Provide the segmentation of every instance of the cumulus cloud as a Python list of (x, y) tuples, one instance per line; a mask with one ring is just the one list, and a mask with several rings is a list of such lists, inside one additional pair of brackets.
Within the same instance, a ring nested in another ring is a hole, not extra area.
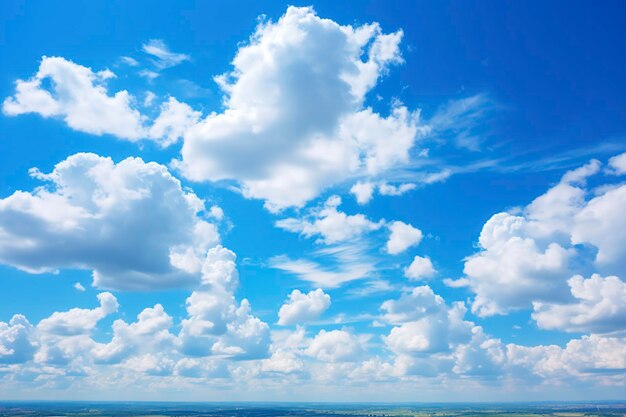
[(198, 356), (220, 355), (234, 358), (245, 359), (261, 358), (267, 356), (269, 344), (269, 328), (267, 324), (251, 314), (250, 303), (245, 299), (238, 304), (233, 294), (238, 285), (238, 274), (235, 262), (235, 253), (218, 245), (209, 251), (202, 269), (202, 285), (187, 298), (186, 305), (188, 317), (181, 322), (181, 331), (178, 337), (181, 351), (187, 355)]
[(612, 337), (606, 337), (598, 335), (590, 335), (570, 340), (564, 348), (554, 345), (524, 346), (512, 344), (507, 345), (507, 365), (510, 371), (518, 374), (522, 374), (521, 370), (528, 370), (533, 374), (545, 379), (566, 382), (574, 378), (580, 381), (589, 380), (595, 380), (603, 385), (618, 384), (623, 384), (623, 374), (626, 367), (626, 338)]
[(36, 351), (37, 347), (32, 338), (31, 338), (33, 327), (24, 316), (19, 314), (13, 316), (8, 323), (0, 321), (0, 364), (9, 364), (22, 363), (31, 359)]
[(171, 96), (167, 101), (162, 104), (160, 113), (153, 123), (148, 132), (148, 136), (156, 141), (162, 147), (166, 147), (178, 141), (190, 127), (194, 125), (200, 117), (201, 113), (192, 109), (188, 104), (180, 102)]
[(597, 188), (595, 197), (589, 198), (591, 192), (586, 188), (587, 178), (600, 172), (601, 165), (599, 161), (593, 160), (587, 164), (565, 174), (560, 182), (538, 197), (519, 213), (497, 213), (484, 226), (479, 239), (481, 251), (467, 258), (464, 269), (466, 277), (452, 284), (467, 285), (476, 295), (471, 309), (481, 316), (506, 313), (513, 310), (531, 307), (532, 302), (545, 303), (567, 304), (571, 296), (567, 281), (579, 268), (594, 268), (602, 274), (618, 274), (624, 271), (626, 255), (626, 221), (621, 210), (626, 204), (626, 185), (618, 185)]
[(207, 249), (215, 245), (219, 238), (215, 226), (202, 219), (204, 203), (191, 192), (183, 190), (179, 181), (170, 174), (165, 166), (154, 163), (146, 163), (137, 158), (129, 158), (116, 164), (111, 159), (92, 154), (76, 154), (57, 164), (51, 173), (44, 174), (35, 169), (31, 173), (34, 178), (45, 181), (45, 185), (30, 192), (18, 191), (0, 201), (0, 261), (26, 271), (37, 273), (53, 271), (59, 268), (80, 268), (93, 270), (94, 285), (101, 288), (146, 290), (185, 285), (195, 282)]
[(350, 362), (358, 360), (364, 352), (362, 345), (367, 341), (368, 337), (355, 335), (345, 330), (335, 330), (329, 331), (321, 330), (313, 339), (306, 350), (306, 354), (324, 362)]
[(417, 185), (413, 183), (405, 183), (397, 185), (390, 184), (385, 181), (375, 183), (368, 181), (359, 181), (351, 187), (350, 191), (355, 197), (358, 204), (363, 205), (368, 203), (373, 197), (375, 190), (381, 195), (388, 196), (399, 196), (404, 194), (407, 192), (415, 189)]
[(331, 20), (319, 18), (311, 8), (290, 7), (278, 21), (261, 23), (246, 45), (240, 47), (233, 61), (234, 70), (216, 79), (225, 93), (225, 112), (211, 114), (186, 132), (181, 159), (177, 165), (188, 179), (217, 181), (229, 178), (238, 182), (245, 196), (265, 200), (268, 208), (275, 210), (290, 206), (301, 206), (324, 189), (357, 173), (378, 174), (396, 164), (408, 161), (409, 153), (420, 133), (419, 115), (396, 102), (387, 116), (381, 115), (364, 106), (365, 96), (374, 86), (390, 65), (401, 62), (399, 44), (403, 33), (384, 34), (376, 23), (357, 27), (339, 25)]
[(356, 197), (357, 203), (362, 205), (368, 203), (372, 199), (375, 188), (374, 184), (368, 181), (363, 182), (359, 181), (351, 187), (350, 192)]
[(573, 332), (605, 333), (626, 330), (626, 284), (614, 275), (604, 278), (595, 273), (591, 278), (586, 279), (579, 275), (570, 278), (567, 282), (575, 302), (562, 304), (533, 302), (534, 311), (532, 317), (540, 328), (561, 330)]
[(145, 136), (145, 132), (141, 115), (132, 105), (132, 98), (125, 89), (110, 96), (106, 88), (106, 80), (115, 76), (109, 69), (94, 73), (90, 68), (76, 64), (61, 57), (43, 57), (37, 73), (30, 79), (16, 81), (16, 93), (3, 101), (3, 113), (13, 116), (28, 113), (36, 113), (46, 118), (55, 117), (63, 119), (72, 129), (96, 135), (109, 134), (131, 140), (137, 140)]
[(384, 302), (381, 307), (384, 312), (383, 319), (390, 323), (397, 324), (384, 339), (388, 347), (397, 354), (410, 356), (450, 351), (454, 346), (470, 340), (473, 324), (462, 319), (467, 311), (463, 303), (455, 303), (449, 308), (443, 299), (434, 293), (429, 286), (415, 287), (411, 292), (404, 294), (397, 300), (389, 300)]
[(386, 245), (386, 251), (390, 254), (395, 255), (403, 252), (408, 249), (408, 248), (419, 244), (423, 235), (421, 231), (409, 224), (404, 223), (400, 221), (395, 221), (389, 225), (390, 235)]
[(91, 355), (95, 363), (110, 364), (118, 364), (130, 358), (134, 355), (145, 355), (155, 351), (168, 352), (173, 350), (175, 336), (169, 332), (173, 322), (172, 318), (168, 315), (160, 303), (151, 308), (146, 308), (139, 313), (135, 322), (128, 323), (120, 318), (113, 323), (113, 337), (109, 343), (95, 343), (91, 350)]
[(413, 260), (409, 266), (404, 269), (404, 275), (408, 278), (414, 280), (420, 280), (420, 279), (433, 277), (437, 273), (429, 257), (425, 257), (415, 256)]
[(322, 208), (313, 210), (306, 218), (288, 218), (276, 221), (276, 226), (289, 231), (299, 233), (306, 237), (319, 235), (321, 241), (327, 244), (332, 244), (357, 238), (366, 233), (372, 231), (379, 229), (384, 223), (384, 221), (374, 222), (368, 219), (362, 214), (348, 215), (336, 209), (341, 203), (340, 197), (336, 196), (332, 196), (325, 203)]
[(612, 157), (609, 161), (609, 165), (611, 172), (617, 175), (622, 175), (626, 173), (626, 152)]
[(100, 306), (93, 309), (86, 309), (74, 308), (65, 312), (54, 312), (51, 316), (40, 321), (36, 328), (40, 331), (61, 336), (72, 336), (82, 334), (89, 334), (95, 327), (98, 321), (111, 314), (117, 311), (119, 306), (116, 298), (110, 292), (104, 292), (97, 295)]
[(320, 315), (330, 307), (331, 301), (330, 296), (321, 289), (317, 289), (305, 294), (296, 289), (289, 295), (289, 299), (286, 303), (282, 305), (278, 313), (279, 319), (277, 324), (284, 325), (303, 324), (309, 321), (317, 319)]

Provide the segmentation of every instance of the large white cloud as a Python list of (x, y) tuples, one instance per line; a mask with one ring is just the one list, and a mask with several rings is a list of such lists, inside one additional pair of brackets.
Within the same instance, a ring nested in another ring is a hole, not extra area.
[(531, 307), (532, 303), (567, 303), (571, 296), (567, 280), (577, 273), (595, 270), (601, 273), (620, 275), (626, 271), (626, 221), (621, 209), (626, 205), (626, 185), (608, 183), (591, 190), (586, 186), (587, 178), (600, 173), (601, 163), (593, 159), (588, 164), (566, 173), (558, 183), (519, 212), (495, 214), (484, 226), (479, 239), (481, 251), (467, 258), (464, 267), (465, 278), (455, 284), (468, 286), (476, 294), (471, 310), (482, 316), (506, 313), (513, 310)]
[(106, 89), (106, 79), (116, 76), (109, 70), (94, 72), (89, 68), (79, 65), (60, 57), (43, 57), (37, 73), (30, 79), (16, 81), (16, 93), (3, 102), (3, 113), (13, 116), (28, 113), (37, 113), (44, 117), (60, 117), (73, 129), (97, 135), (108, 134), (131, 140), (137, 140), (145, 136), (142, 117), (138, 111), (133, 108), (132, 98), (126, 90), (120, 91), (111, 96)]
[(231, 179), (239, 182), (246, 197), (264, 199), (270, 209), (302, 205), (325, 188), (360, 172), (377, 174), (398, 163), (405, 162), (419, 132), (418, 114), (396, 103), (388, 116), (383, 116), (364, 106), (365, 94), (373, 88), (390, 64), (401, 62), (399, 46), (402, 33), (383, 34), (377, 23), (356, 27), (342, 26), (328, 19), (319, 18), (311, 8), (290, 7), (278, 21), (261, 23), (247, 45), (240, 47), (232, 63), (234, 70), (217, 79), (225, 93), (225, 111), (211, 114), (186, 132), (181, 159), (177, 165), (188, 178), (195, 180), (215, 180)]
[(279, 319), (278, 324), (284, 325), (303, 324), (309, 321), (317, 319), (320, 315), (330, 307), (331, 301), (330, 296), (321, 289), (312, 290), (307, 295), (296, 289), (289, 295), (289, 299), (286, 303), (282, 305), (278, 313)]
[(576, 302), (560, 304), (533, 302), (534, 312), (532, 316), (540, 328), (563, 330), (573, 332), (582, 332), (603, 333), (626, 330), (626, 284), (614, 275), (604, 278), (596, 274), (590, 278), (586, 279), (579, 275), (573, 277), (568, 280), (569, 289)]
[(43, 174), (36, 170), (31, 173), (37, 179), (45, 181), (45, 186), (36, 188), (33, 192), (18, 191), (0, 201), (0, 262), (31, 272), (53, 271), (59, 268), (83, 268), (93, 270), (94, 284), (99, 287), (117, 289), (156, 289), (195, 283), (207, 249), (215, 245), (219, 238), (215, 226), (202, 219), (204, 203), (191, 192), (183, 190), (179, 181), (170, 174), (165, 166), (154, 163), (145, 163), (139, 158), (129, 158), (116, 164), (111, 159), (92, 154), (76, 154), (57, 164), (51, 174)]

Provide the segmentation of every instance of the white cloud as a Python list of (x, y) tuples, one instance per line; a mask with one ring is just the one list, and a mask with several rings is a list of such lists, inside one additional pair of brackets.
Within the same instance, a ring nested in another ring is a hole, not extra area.
[[(484, 226), (479, 239), (481, 251), (466, 259), (464, 271), (466, 277), (459, 284), (467, 285), (476, 295), (472, 307), (473, 311), (482, 316), (506, 313), (513, 310), (531, 307), (532, 303), (567, 304), (571, 296), (567, 281), (580, 268), (596, 267), (597, 271), (606, 274), (619, 274), (626, 266), (626, 221), (620, 209), (626, 205), (626, 186), (619, 185), (598, 188), (598, 195), (588, 200), (589, 192), (586, 188), (587, 178), (600, 172), (601, 163), (593, 159), (587, 164), (565, 174), (559, 183), (537, 198), (517, 215), (502, 213), (495, 214)], [(596, 253), (584, 247), (598, 249)]]
[(332, 196), (325, 203), (321, 209), (312, 210), (307, 218), (290, 218), (279, 220), (275, 223), (277, 227), (309, 237), (317, 235), (321, 236), (320, 240), (327, 244), (332, 244), (355, 239), (368, 232), (379, 229), (383, 225), (384, 221), (375, 223), (366, 218), (363, 214), (348, 215), (336, 209), (341, 203), (340, 197), (336, 196)]
[(189, 105), (178, 101), (173, 97), (171, 97), (161, 105), (161, 111), (158, 117), (154, 121), (148, 132), (148, 136), (156, 141), (162, 147), (167, 147), (177, 142), (191, 126), (195, 125), (202, 113), (193, 110)]
[(117, 312), (119, 305), (115, 296), (108, 292), (104, 292), (97, 295), (100, 306), (93, 309), (86, 309), (74, 308), (65, 312), (54, 312), (51, 316), (40, 321), (37, 326), (37, 330), (47, 333), (62, 336), (72, 336), (82, 334), (89, 334), (96, 326), (98, 321), (110, 314)]
[(164, 310), (160, 303), (151, 308), (145, 308), (137, 317), (137, 321), (129, 324), (120, 318), (113, 323), (113, 337), (109, 343), (97, 343), (92, 347), (91, 354), (95, 363), (110, 364), (118, 364), (135, 355), (142, 355), (157, 352), (167, 352), (173, 350), (175, 338), (169, 331), (172, 325), (172, 319)]
[(360, 205), (366, 204), (372, 199), (375, 187), (375, 185), (368, 181), (363, 182), (357, 182), (351, 187), (350, 191), (355, 197), (357, 201)]
[(289, 299), (286, 303), (282, 305), (278, 313), (279, 319), (277, 324), (284, 325), (302, 324), (317, 319), (325, 311), (330, 307), (331, 301), (330, 296), (321, 289), (312, 290), (307, 295), (296, 289), (289, 295)]
[(132, 67), (135, 67), (139, 65), (139, 62), (135, 59), (131, 57), (127, 56), (123, 56), (120, 58), (123, 63)]
[(618, 384), (623, 385), (623, 373), (626, 368), (626, 338), (606, 337), (595, 335), (590, 335), (569, 341), (564, 349), (555, 345), (526, 347), (512, 344), (507, 345), (507, 355), (508, 367), (516, 373), (520, 373), (520, 369), (527, 369), (534, 374), (547, 380), (554, 379), (564, 382), (571, 381), (573, 377), (578, 380), (595, 380), (603, 385)]
[[(385, 318), (398, 323), (383, 340), (395, 354), (411, 356), (429, 354), (440, 352), (447, 352), (462, 343), (470, 342), (472, 331), (473, 323), (463, 320), (466, 310), (463, 303), (455, 303), (449, 308), (444, 301), (427, 287), (425, 291), (419, 291), (419, 287), (411, 293), (402, 297), (395, 304), (392, 300), (384, 303), (382, 308), (386, 310)], [(417, 304), (411, 307), (407, 304), (412, 298)]]
[(181, 53), (175, 53), (170, 50), (163, 40), (157, 39), (153, 39), (141, 46), (144, 53), (151, 55), (154, 59), (154, 64), (160, 69), (166, 69), (180, 64), (191, 59), (189, 55)]
[(152, 92), (151, 91), (147, 91), (145, 94), (144, 98), (143, 105), (147, 107), (152, 106), (157, 96)]
[(367, 340), (368, 336), (357, 336), (345, 330), (334, 330), (330, 331), (320, 330), (320, 332), (314, 337), (306, 351), (306, 354), (324, 362), (350, 362), (358, 360), (360, 356), (364, 353), (363, 345)]
[(419, 244), (423, 235), (421, 230), (400, 221), (395, 221), (389, 225), (390, 235), (386, 245), (386, 250), (388, 253), (393, 255), (401, 253), (408, 249), (408, 248)]
[(18, 191), (0, 201), (0, 262), (34, 273), (53, 271), (59, 268), (80, 268), (93, 270), (94, 285), (101, 288), (146, 290), (185, 285), (195, 282), (206, 250), (216, 244), (219, 238), (215, 226), (201, 219), (199, 215), (204, 209), (203, 202), (191, 192), (183, 191), (180, 182), (169, 174), (165, 167), (155, 163), (145, 163), (137, 158), (129, 158), (116, 164), (110, 159), (91, 154), (76, 154), (57, 164), (51, 174), (43, 174), (36, 170), (31, 171), (33, 176), (48, 183), (30, 192)]
[(237, 180), (246, 197), (264, 199), (268, 208), (275, 210), (290, 206), (301, 206), (329, 186), (343, 181), (360, 172), (375, 176), (396, 164), (408, 161), (408, 153), (420, 132), (419, 115), (396, 103), (388, 116), (382, 116), (363, 106), (365, 94), (372, 89), (390, 64), (401, 62), (399, 47), (401, 32), (384, 35), (377, 24), (355, 27), (341, 26), (331, 20), (318, 18), (311, 8), (290, 7), (278, 21), (261, 23), (247, 45), (240, 47), (233, 61), (233, 71), (217, 79), (225, 94), (226, 110), (222, 113), (213, 113), (186, 132), (181, 159), (177, 164), (186, 177), (196, 180)]
[(599, 249), (594, 260), (599, 271), (610, 274), (619, 274), (626, 270), (626, 217), (623, 212), (626, 205), (626, 185), (621, 185), (606, 192), (592, 199), (575, 215), (571, 238), (572, 244), (590, 244)]
[(222, 208), (216, 205), (214, 205), (209, 209), (209, 213), (210, 217), (211, 217), (217, 221), (222, 221), (224, 217), (224, 212)]
[(575, 332), (605, 333), (626, 330), (626, 284), (614, 275), (604, 278), (599, 275), (595, 274), (590, 278), (586, 279), (579, 275), (573, 277), (568, 280), (570, 290), (575, 302), (562, 304), (533, 302), (534, 313), (531, 315), (539, 327), (545, 329), (554, 329)]
[(85, 291), (85, 289), (83, 285), (79, 282), (77, 282), (72, 286), (77, 290), (83, 292)]
[(353, 185), (350, 191), (355, 197), (358, 204), (363, 205), (368, 203), (372, 198), (376, 189), (380, 195), (389, 196), (399, 196), (404, 194), (407, 192), (415, 189), (417, 185), (413, 183), (405, 183), (397, 185), (390, 184), (385, 181), (375, 183), (368, 181), (359, 181)]
[(238, 275), (235, 262), (235, 254), (227, 249), (219, 246), (209, 251), (202, 270), (202, 285), (187, 298), (186, 307), (189, 317), (182, 321), (179, 342), (181, 351), (187, 355), (196, 356), (220, 355), (243, 359), (261, 358), (267, 356), (269, 341), (269, 329), (268, 325), (250, 313), (250, 304), (245, 298), (238, 305), (233, 294), (238, 284)]
[[(105, 80), (113, 75), (110, 71), (93, 72), (90, 68), (79, 65), (60, 57), (43, 57), (38, 71), (30, 80), (17, 80), (15, 94), (3, 102), (3, 113), (13, 116), (28, 113), (37, 113), (44, 117), (60, 117), (73, 129), (95, 135), (110, 134), (130, 140), (137, 140), (145, 136), (142, 118), (139, 112), (132, 107), (132, 98), (125, 89), (110, 96), (105, 85)], [(50, 80), (50, 88), (43, 83)]]
[(37, 348), (31, 337), (33, 327), (23, 315), (14, 315), (8, 323), (0, 321), (0, 364), (13, 364), (26, 362), (32, 358)]
[(429, 257), (425, 257), (415, 256), (413, 260), (409, 266), (404, 269), (404, 275), (408, 278), (414, 280), (420, 280), (420, 279), (433, 277), (437, 273)]
[(347, 282), (369, 277), (375, 269), (375, 265), (365, 252), (366, 248), (359, 244), (347, 243), (345, 244), (332, 246), (317, 250), (311, 253), (322, 262), (306, 259), (292, 259), (285, 255), (276, 256), (270, 259), (270, 266), (295, 275), (300, 279), (308, 281), (321, 288), (336, 288)]
[(609, 159), (609, 167), (611, 168), (611, 172), (617, 175), (622, 175), (626, 173), (626, 152), (615, 156)]
[(477, 128), (481, 126), (479, 122), (490, 112), (494, 109), (495, 105), (485, 94), (478, 94), (473, 96), (457, 100), (452, 100), (438, 110), (427, 122), (428, 127), (432, 136), (439, 137), (451, 137), (457, 147), (464, 148), (474, 151), (479, 150), (485, 138), (485, 134), (479, 134)]
[(390, 196), (398, 196), (402, 195), (407, 192), (415, 189), (417, 184), (410, 183), (406, 183), (395, 186), (386, 182), (381, 182), (378, 186), (378, 190), (381, 195)]

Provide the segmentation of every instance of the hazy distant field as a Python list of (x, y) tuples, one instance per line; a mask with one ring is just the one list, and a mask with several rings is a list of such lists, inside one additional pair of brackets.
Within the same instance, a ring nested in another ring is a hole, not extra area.
[(576, 403), (482, 404), (413, 404), (409, 405), (357, 404), (272, 404), (234, 403), (226, 404), (204, 403), (111, 403), (68, 402), (0, 402), (0, 416), (207, 416), (242, 417), (246, 416), (261, 417), (306, 416), (352, 416), (382, 417), (411, 416), (423, 417), (430, 416), (494, 416), (521, 417), (544, 416), (564, 417), (595, 416), (626, 416), (626, 402), (596, 403)]

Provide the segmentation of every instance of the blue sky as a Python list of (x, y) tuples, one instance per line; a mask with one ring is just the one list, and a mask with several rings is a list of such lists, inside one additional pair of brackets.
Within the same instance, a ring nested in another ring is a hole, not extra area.
[(12, 2), (1, 5), (0, 234), (0, 398), (364, 401), (610, 399), (623, 397), (626, 363), (626, 225), (621, 211), (626, 201), (625, 85), (621, 4), (514, 2), (319, 2), (314, 3), (196, 2)]

